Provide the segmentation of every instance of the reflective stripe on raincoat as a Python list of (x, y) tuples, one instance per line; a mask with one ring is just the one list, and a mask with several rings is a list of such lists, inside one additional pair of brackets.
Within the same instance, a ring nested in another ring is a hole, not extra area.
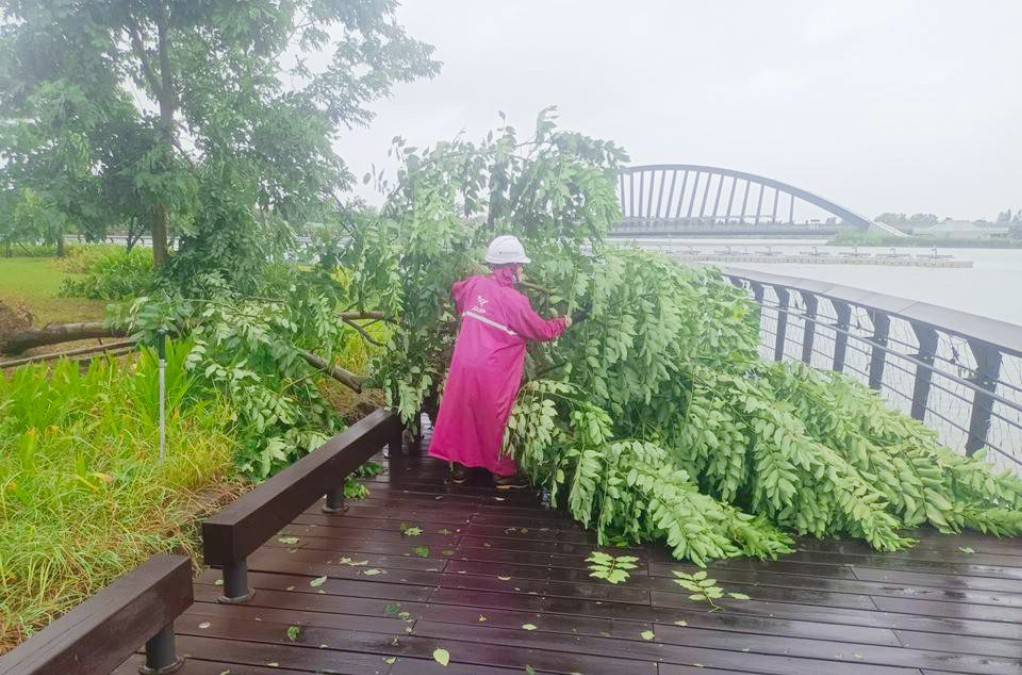
[(512, 268), (499, 268), (490, 275), (470, 277), (455, 284), (452, 293), (462, 320), (428, 455), (447, 461), (458, 462), (468, 467), (483, 467), (500, 476), (513, 475), (517, 469), (516, 461), (500, 453), (506, 426), (521, 385), (527, 341), (553, 341), (564, 333), (566, 326), (563, 318), (544, 320), (532, 308), (527, 297), (514, 289), (515, 273)]

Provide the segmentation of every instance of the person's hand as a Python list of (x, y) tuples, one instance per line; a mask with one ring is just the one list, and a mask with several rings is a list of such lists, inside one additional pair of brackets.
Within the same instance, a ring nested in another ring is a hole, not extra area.
[(563, 319), (565, 324), (565, 329), (570, 328), (573, 322), (571, 317), (569, 316), (563, 316), (562, 319)]

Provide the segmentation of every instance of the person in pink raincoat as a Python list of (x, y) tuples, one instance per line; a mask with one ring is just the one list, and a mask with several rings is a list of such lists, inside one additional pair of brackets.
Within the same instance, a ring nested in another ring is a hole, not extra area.
[(570, 316), (544, 320), (533, 310), (527, 297), (514, 288), (514, 284), (521, 281), (523, 265), (530, 261), (516, 236), (500, 236), (491, 242), (484, 261), (491, 267), (491, 274), (470, 277), (454, 284), (452, 294), (462, 320), (428, 454), (452, 463), (452, 480), (459, 483), (465, 481), (465, 469), (477, 467), (490, 470), (499, 488), (526, 487), (528, 482), (519, 474), (516, 461), (502, 453), (504, 432), (521, 385), (527, 341), (555, 341), (571, 324)]

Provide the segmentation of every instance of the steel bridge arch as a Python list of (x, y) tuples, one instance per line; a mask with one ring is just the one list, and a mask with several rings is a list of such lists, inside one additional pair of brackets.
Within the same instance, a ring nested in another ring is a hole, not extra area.
[[(885, 224), (877, 222), (813, 193), (775, 179), (733, 169), (693, 164), (657, 164), (626, 167), (619, 172), (619, 198), (624, 220), (612, 231), (623, 234), (644, 232), (663, 233), (681, 233), (693, 231), (693, 223), (700, 224), (704, 230), (735, 230), (751, 225), (746, 231), (778, 229), (778, 207), (786, 196), (788, 204), (788, 220), (779, 223), (790, 229), (806, 228), (794, 222), (794, 210), (797, 199), (808, 203), (837, 218), (846, 228), (880, 230), (886, 234), (905, 236), (903, 232)], [(768, 190), (773, 190), (769, 216), (763, 213), (764, 197)], [(750, 193), (758, 187), (754, 212), (748, 212)], [(721, 199), (727, 180), (730, 180), (724, 213), (721, 214)], [(741, 206), (736, 210), (736, 197), (742, 189)], [(715, 177), (718, 181), (710, 194)], [(706, 211), (712, 201), (712, 211)]]

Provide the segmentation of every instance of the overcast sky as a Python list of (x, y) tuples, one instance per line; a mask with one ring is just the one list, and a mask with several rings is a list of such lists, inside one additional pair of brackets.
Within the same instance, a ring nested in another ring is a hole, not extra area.
[(397, 86), (390, 98), (373, 105), (378, 114), (370, 128), (344, 133), (337, 148), (359, 177), (374, 163), (384, 167), (391, 138), (398, 134), (421, 146), (463, 131), (476, 139), (498, 123), (497, 111), (504, 110), (516, 127), (530, 127), (540, 107), (558, 105), (562, 126), (619, 142), (630, 153), (633, 163), (699, 163), (739, 169), (786, 181), (873, 217), (883, 211), (928, 211), (956, 218), (993, 218), (1000, 209), (1022, 207), (1022, 0), (717, 0), (499, 0), (405, 0), (398, 18), (411, 34), (434, 45), (444, 65), (438, 78)]

